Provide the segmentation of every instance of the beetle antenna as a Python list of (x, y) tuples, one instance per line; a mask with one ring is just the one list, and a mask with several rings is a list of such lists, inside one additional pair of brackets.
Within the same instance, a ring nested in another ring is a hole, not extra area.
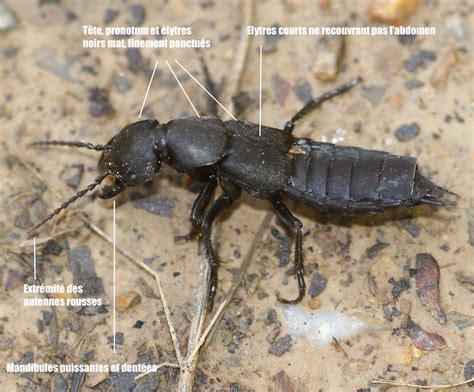
[(36, 141), (29, 144), (32, 145), (46, 145), (67, 146), (74, 147), (92, 149), (92, 150), (101, 151), (108, 150), (112, 147), (109, 145), (103, 145), (99, 144), (95, 145), (91, 143), (82, 142), (78, 141), (66, 141), (54, 140), (50, 140), (48, 141)]
[(57, 208), (45, 218), (41, 221), (31, 227), (27, 230), (27, 234), (30, 234), (34, 232), (41, 226), (50, 220), (60, 212), (65, 209), (71, 204), (75, 202), (78, 199), (85, 195), (86, 193), (91, 191), (105, 179), (111, 173), (110, 169), (101, 173), (94, 181), (94, 182), (89, 185), (85, 188), (79, 191), (68, 199), (68, 200), (62, 203), (60, 207)]

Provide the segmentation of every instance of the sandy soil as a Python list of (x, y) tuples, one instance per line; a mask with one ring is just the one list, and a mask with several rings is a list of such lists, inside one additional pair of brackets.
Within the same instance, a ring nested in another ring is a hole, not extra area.
[[(408, 22), (414, 26), (436, 26), (437, 34), (402, 42), (396, 37), (347, 37), (339, 71), (335, 81), (322, 82), (313, 75), (318, 37), (283, 37), (264, 53), (263, 123), (279, 128), (303, 104), (295, 92), (307, 91), (300, 85), (309, 86), (315, 96), (360, 74), (365, 83), (331, 102), (297, 125), (295, 135), (418, 157), (422, 173), (460, 195), (456, 210), (415, 209), (378, 217), (349, 219), (325, 217), (299, 205), (291, 207), (304, 223), (308, 286), (316, 272), (328, 279), (326, 288), (314, 300), (308, 294), (299, 306), (305, 309), (337, 310), (365, 321), (366, 327), (360, 334), (319, 348), (302, 339), (285, 345), (279, 357), (271, 349), (288, 331), (275, 291), (292, 297), (297, 291), (286, 252), (290, 240), (274, 218), (255, 253), (242, 288), (225, 312), (224, 320), (201, 356), (196, 383), (196, 390), (279, 391), (382, 389), (369, 381), (379, 377), (411, 383), (444, 384), (464, 381), (465, 364), (474, 359), (474, 305), (472, 289), (474, 244), (472, 102), (472, 9), (467, 1), (443, 2), (425, 0)], [(73, 257), (89, 260), (103, 284), (104, 311), (58, 308), (23, 307), (23, 283), (32, 281), (32, 246), (20, 247), (27, 237), (24, 231), (75, 192), (66, 182), (80, 179), (79, 189), (89, 184), (96, 175), (97, 151), (26, 147), (27, 143), (48, 138), (105, 143), (126, 124), (136, 121), (155, 61), (159, 63), (143, 116), (166, 121), (193, 112), (163, 61), (177, 58), (196, 75), (202, 75), (194, 50), (141, 50), (141, 61), (123, 49), (82, 49), (82, 25), (103, 25), (107, 8), (119, 12), (109, 25), (124, 25), (140, 17), (140, 9), (129, 6), (140, 4), (146, 13), (143, 25), (192, 26), (195, 37), (211, 39), (213, 46), (204, 52), (215, 81), (222, 82), (228, 75), (239, 39), (241, 18), (239, 2), (185, 1), (143, 2), (5, 1), (17, 21), (9, 31), (0, 31), (1, 118), (0, 257), (0, 390), (90, 390), (98, 375), (5, 373), (6, 362), (96, 363), (175, 362), (173, 348), (153, 279), (118, 253), (117, 258), (117, 296), (139, 295), (140, 303), (118, 313), (116, 329), (122, 333), (116, 355), (111, 350), (112, 320), (112, 247), (83, 224), (82, 215), (110, 236), (112, 232), (112, 205), (87, 195), (38, 234), (38, 276), (46, 283), (71, 284), (78, 271)], [(181, 344), (185, 348), (195, 296), (197, 270), (201, 262), (196, 243), (176, 244), (172, 238), (188, 231), (188, 215), (197, 187), (169, 169), (150, 189), (130, 192), (117, 201), (117, 244), (160, 273)], [(331, 1), (328, 9), (304, 0), (259, 1), (254, 24), (291, 26), (372, 25), (368, 10), (370, 2)], [(222, 260), (217, 302), (228, 289), (269, 205), (245, 195), (224, 219), (216, 235)], [(417, 253), (430, 253), (439, 263), (441, 304), (449, 320), (441, 326), (419, 301), (412, 274)], [(132, 373), (105, 375), (95, 390), (175, 390), (180, 373), (175, 369), (165, 368), (136, 382)], [(253, 101), (239, 117), (258, 122), (258, 49), (264, 38), (252, 38), (240, 89)], [(400, 311), (410, 301), (411, 318), (423, 328), (442, 336), (448, 345), (445, 350), (419, 351), (403, 329)], [(206, 111), (204, 92), (179, 71), (183, 84), (199, 111)], [(413, 123), (419, 124), (419, 135), (400, 142), (394, 130)], [(404, 62), (422, 50), (435, 55), (410, 72)], [(436, 87), (432, 82), (433, 73), (442, 72), (450, 56), (457, 58)], [(396, 299), (390, 281), (410, 284)], [(94, 104), (92, 88), (103, 89), (103, 100)], [(32, 175), (31, 167), (44, 178), (44, 183)], [(83, 176), (78, 178), (76, 165), (83, 165)], [(53, 237), (46, 250), (41, 240)], [(138, 329), (137, 319), (145, 323)]]

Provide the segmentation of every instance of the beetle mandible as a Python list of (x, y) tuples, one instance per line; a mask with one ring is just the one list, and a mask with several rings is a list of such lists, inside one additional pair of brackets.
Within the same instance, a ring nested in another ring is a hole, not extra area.
[[(217, 107), (213, 101), (208, 107), (213, 116), (175, 119), (163, 124), (154, 119), (139, 121), (127, 125), (104, 145), (65, 141), (42, 141), (33, 143), (39, 145), (58, 145), (88, 148), (103, 152), (98, 164), (100, 173), (93, 183), (78, 192), (29, 230), (33, 232), (82, 196), (96, 187), (107, 177), (113, 178), (113, 186), (104, 185), (98, 196), (104, 199), (111, 198), (130, 187), (149, 182), (160, 173), (161, 164), (164, 163), (204, 184), (192, 207), (190, 215), (191, 231), (181, 238), (189, 240), (201, 236), (211, 271), (207, 307), (212, 309), (217, 287), (217, 274), (219, 258), (211, 239), (212, 224), (217, 217), (230, 208), (244, 190), (254, 197), (268, 200), (285, 226), (296, 234), (294, 262), (299, 291), (296, 298), (289, 300), (276, 296), (281, 303), (295, 304), (301, 301), (305, 294), (302, 222), (292, 214), (283, 201), (284, 197), (303, 203), (319, 211), (350, 215), (358, 213), (378, 213), (390, 209), (425, 204), (437, 206), (447, 206), (443, 198), (450, 191), (436, 185), (419, 172), (416, 158), (394, 155), (384, 152), (318, 142), (304, 138), (297, 138), (292, 135), (296, 122), (328, 100), (351, 89), (359, 82), (359, 77), (309, 101), (280, 129), (264, 126), (244, 121), (223, 121), (217, 115)], [(207, 85), (215, 97), (215, 89), (206, 66), (202, 63)], [(212, 200), (218, 185), (222, 190), (222, 195)]]

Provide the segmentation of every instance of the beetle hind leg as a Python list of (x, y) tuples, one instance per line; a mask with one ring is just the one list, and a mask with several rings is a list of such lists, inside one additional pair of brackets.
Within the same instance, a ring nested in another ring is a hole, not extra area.
[(272, 202), (276, 210), (278, 215), (287, 228), (295, 232), (296, 233), (295, 254), (294, 259), (295, 271), (299, 290), (298, 295), (295, 299), (289, 300), (282, 298), (278, 292), (277, 295), (277, 300), (282, 303), (287, 304), (297, 304), (302, 300), (305, 294), (306, 288), (304, 277), (304, 268), (303, 249), (302, 244), (303, 242), (302, 225), (301, 221), (295, 217), (281, 201), (277, 199), (273, 199)]

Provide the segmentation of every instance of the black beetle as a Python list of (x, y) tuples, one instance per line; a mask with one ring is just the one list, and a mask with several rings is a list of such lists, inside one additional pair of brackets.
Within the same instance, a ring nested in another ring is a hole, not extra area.
[[(317, 142), (309, 139), (292, 137), (292, 132), (297, 121), (327, 100), (350, 89), (361, 80), (357, 78), (309, 102), (286, 123), (284, 130), (242, 121), (223, 121), (217, 117), (215, 104), (211, 109), (215, 115), (211, 117), (195, 117), (176, 119), (162, 125), (156, 120), (144, 120), (127, 125), (104, 146), (81, 142), (47, 141), (34, 143), (45, 145), (63, 145), (88, 148), (103, 151), (99, 164), (101, 173), (93, 183), (73, 196), (30, 230), (32, 232), (80, 197), (97, 186), (107, 177), (113, 177), (113, 186), (105, 185), (99, 195), (102, 199), (111, 198), (129, 187), (150, 181), (160, 173), (161, 164), (165, 163), (195, 180), (205, 183), (191, 209), (190, 219), (192, 226), (191, 233), (180, 238), (189, 239), (201, 235), (211, 269), (208, 308), (212, 308), (217, 287), (217, 270), (219, 259), (211, 240), (211, 228), (216, 217), (228, 209), (245, 189), (251, 196), (269, 200), (284, 224), (296, 234), (296, 240), (294, 261), (299, 290), (297, 298), (289, 300), (278, 297), (279, 302), (294, 304), (300, 302), (306, 292), (303, 271), (302, 224), (283, 203), (283, 197), (305, 204), (319, 211), (348, 215), (358, 213), (379, 213), (391, 208), (406, 207), (422, 204), (445, 206), (443, 198), (449, 191), (431, 182), (418, 171), (416, 158), (394, 155), (384, 152)], [(218, 184), (224, 193), (211, 203)], [(212, 86), (206, 67), (204, 68), (208, 86)]]

